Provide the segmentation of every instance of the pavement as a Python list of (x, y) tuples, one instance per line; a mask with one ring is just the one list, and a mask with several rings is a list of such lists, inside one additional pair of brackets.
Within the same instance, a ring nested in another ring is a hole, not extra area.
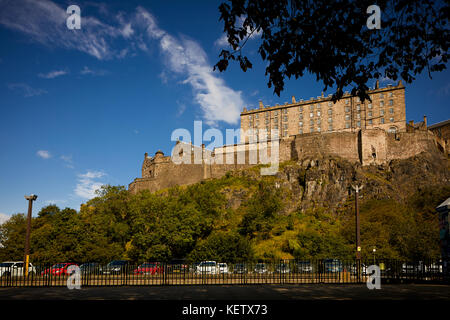
[(385, 284), (378, 290), (369, 290), (366, 285), (356, 284), (335, 285), (327, 284), (315, 284), (313, 285), (226, 285), (192, 286), (188, 285), (172, 286), (98, 287), (86, 287), (70, 290), (66, 287), (0, 288), (0, 300), (115, 300), (213, 300), (225, 300), (229, 301), (250, 300), (258, 301), (271, 300), (314, 300), (318, 301), (329, 300), (391, 300), (395, 301), (412, 300), (437, 301), (450, 300), (450, 285), (416, 284)]

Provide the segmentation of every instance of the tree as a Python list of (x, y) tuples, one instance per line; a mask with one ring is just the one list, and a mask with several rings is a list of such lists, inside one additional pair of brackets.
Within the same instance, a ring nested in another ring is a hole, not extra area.
[(366, 26), (370, 15), (366, 13), (369, 6), (374, 4), (374, 0), (340, 0), (336, 1), (322, 0), (230, 0), (219, 5), (220, 20), (224, 22), (224, 28), (231, 50), (221, 50), (220, 59), (214, 68), (223, 71), (227, 69), (230, 60), (237, 60), (243, 72), (252, 67), (252, 63), (243, 53), (243, 49), (249, 39), (256, 34), (260, 34), (260, 45), (258, 51), (262, 59), (267, 61), (266, 73), (269, 77), (268, 87), (272, 87), (277, 96), (283, 90), (285, 78), (300, 77), (307, 73), (311, 73), (324, 83), (324, 89), (336, 87), (336, 91), (333, 95), (334, 101), (342, 97), (344, 88), (351, 86), (351, 94), (359, 96), (363, 101), (367, 97), (367, 81), (387, 77), (395, 81), (401, 77), (408, 83), (414, 81), (414, 76), (426, 69), (431, 78), (431, 72), (445, 70), (449, 55), (449, 35), (448, 18), (450, 14), (449, 1), (417, 0), (404, 0), (396, 1), (380, 0), (375, 2), (381, 9), (381, 29), (370, 29)]

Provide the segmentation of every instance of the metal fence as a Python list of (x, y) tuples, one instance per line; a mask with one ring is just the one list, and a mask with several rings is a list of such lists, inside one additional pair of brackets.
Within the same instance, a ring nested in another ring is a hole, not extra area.
[[(243, 285), (270, 284), (308, 284), (331, 283), (341, 284), (356, 283), (365, 283), (369, 277), (367, 267), (374, 264), (381, 268), (381, 283), (419, 282), (449, 283), (448, 269), (439, 261), (421, 261), (408, 263), (395, 260), (371, 261), (363, 261), (359, 263), (355, 260), (346, 261), (334, 259), (303, 261), (293, 260), (254, 262), (223, 263), (212, 261), (204, 261), (200, 263), (186, 263), (182, 262), (174, 263), (152, 262), (137, 264), (119, 261), (105, 265), (94, 263), (76, 264), (80, 276), (81, 286), (141, 286), (164, 285), (230, 285), (234, 284)], [(68, 267), (73, 263), (64, 263), (53, 265), (30, 265), (28, 276), (24, 275), (23, 264), (9, 265), (2, 263), (0, 267), (0, 287), (43, 287), (66, 286), (69, 278), (74, 275)]]

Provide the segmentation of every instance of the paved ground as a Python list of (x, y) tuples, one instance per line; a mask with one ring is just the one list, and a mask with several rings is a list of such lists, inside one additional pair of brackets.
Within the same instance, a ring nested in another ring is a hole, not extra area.
[(364, 285), (334, 285), (322, 284), (320, 285), (265, 285), (243, 286), (239, 285), (219, 286), (165, 286), (143, 287), (86, 287), (79, 290), (70, 290), (65, 287), (53, 288), (0, 288), (0, 300), (260, 300), (386, 300), (450, 300), (450, 285), (412, 284), (382, 285), (381, 290), (370, 290)]

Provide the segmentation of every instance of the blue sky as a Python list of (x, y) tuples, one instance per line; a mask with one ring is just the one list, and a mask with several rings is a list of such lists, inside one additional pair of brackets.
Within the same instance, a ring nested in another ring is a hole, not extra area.
[[(79, 209), (80, 204), (92, 197), (94, 190), (103, 184), (126, 185), (141, 174), (141, 166), (145, 151), (152, 155), (159, 149), (168, 154), (172, 150), (171, 132), (179, 127), (192, 131), (194, 120), (202, 120), (204, 129), (212, 126), (222, 130), (239, 127), (239, 113), (243, 107), (255, 108), (260, 98), (265, 105), (290, 101), (292, 95), (305, 99), (320, 95), (324, 87), (310, 75), (295, 81), (287, 81), (284, 92), (278, 97), (266, 86), (265, 65), (257, 55), (258, 36), (251, 40), (244, 50), (255, 66), (244, 74), (237, 65), (232, 65), (226, 73), (212, 72), (213, 67), (223, 46), (223, 25), (218, 20), (219, 1), (115, 1), (96, 2), (0, 0), (0, 96), (0, 218), (19, 212), (25, 212), (28, 207), (23, 195), (33, 193), (39, 195), (34, 207), (34, 215), (42, 207), (50, 203)], [(448, 103), (450, 92), (450, 72), (434, 73), (432, 80), (425, 73), (406, 88), (407, 120), (421, 121), (425, 114), (430, 124), (450, 118)], [(76, 3), (81, 9), (81, 30), (68, 30), (66, 26), (66, 7)], [(387, 79), (380, 82), (383, 86), (391, 82)]]

